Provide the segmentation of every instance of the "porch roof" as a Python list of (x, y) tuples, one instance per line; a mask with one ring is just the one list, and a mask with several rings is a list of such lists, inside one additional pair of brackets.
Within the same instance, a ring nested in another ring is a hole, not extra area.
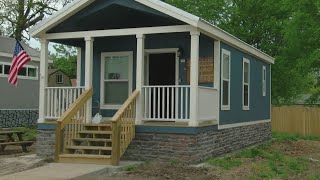
[[(274, 58), (265, 53), (258, 49), (248, 44), (216, 26), (201, 18), (170, 5), (159, 0), (133, 0), (133, 1), (150, 8), (160, 13), (158, 16), (164, 14), (175, 19), (179, 21), (190, 25), (200, 30), (200, 32), (205, 34), (211, 37), (224, 42), (242, 50), (267, 62), (273, 64), (274, 62)], [(64, 22), (77, 13), (83, 10), (94, 2), (98, 2), (95, 0), (75, 0), (75, 1), (66, 6), (56, 13), (48, 18), (42, 21), (31, 29), (31, 36), (36, 37), (40, 37), (61, 23)]]

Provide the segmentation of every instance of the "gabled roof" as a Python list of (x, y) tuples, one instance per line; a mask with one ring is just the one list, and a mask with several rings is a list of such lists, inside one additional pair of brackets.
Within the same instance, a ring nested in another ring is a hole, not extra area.
[[(161, 12), (172, 17), (184, 22), (197, 28), (202, 32), (218, 40), (220, 40), (230, 45), (238, 48), (269, 63), (274, 63), (274, 58), (270, 56), (258, 49), (250, 45), (230, 34), (214, 25), (199, 17), (177, 8), (159, 0), (133, 0), (153, 9)], [(96, 0), (75, 0), (75, 1), (66, 6), (56, 13), (38, 24), (31, 29), (31, 36), (35, 37), (39, 37), (50, 29), (62, 22), (83, 9), (90, 4)]]
[[(16, 43), (16, 40), (13, 38), (6, 37), (2, 36), (0, 36), (0, 56), (6, 57), (10, 57), (10, 59), (13, 55), (13, 51), (15, 47)], [(40, 53), (39, 51), (32, 48), (23, 42), (21, 42), (21, 44), (27, 53), (31, 56), (32, 60), (39, 61), (40, 59)]]
[(60, 69), (48, 69), (48, 74), (49, 76), (57, 72), (61, 73), (66, 76), (68, 76), (65, 72)]

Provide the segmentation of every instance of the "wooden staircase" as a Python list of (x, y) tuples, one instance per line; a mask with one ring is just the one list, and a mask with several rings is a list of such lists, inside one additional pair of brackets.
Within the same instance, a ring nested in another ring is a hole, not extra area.
[(84, 129), (79, 131), (77, 136), (74, 138), (72, 138), (72, 144), (65, 147), (66, 151), (62, 154), (59, 155), (59, 162), (70, 163), (78, 162), (79, 163), (102, 164), (111, 164), (112, 138), (112, 127), (111, 123), (99, 124), (90, 124), (86, 123), (82, 125)]
[(55, 158), (56, 162), (71, 163), (105, 164), (118, 165), (121, 157), (135, 136), (135, 117), (136, 99), (139, 94), (138, 90), (134, 92), (131, 95), (110, 121), (102, 124), (91, 124), (85, 119), (86, 105), (87, 101), (92, 97), (92, 89), (91, 89), (84, 92), (57, 121)]

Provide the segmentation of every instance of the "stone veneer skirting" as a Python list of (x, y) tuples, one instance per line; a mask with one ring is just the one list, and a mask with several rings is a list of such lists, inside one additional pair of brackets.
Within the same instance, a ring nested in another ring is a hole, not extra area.
[(16, 109), (18, 110), (0, 110), (0, 128), (5, 128), (24, 127), (35, 127), (37, 123), (38, 117), (38, 110), (28, 110), (20, 109), (22, 110)]
[[(218, 125), (202, 127), (176, 127), (142, 126), (136, 126), (136, 136), (122, 158), (122, 160), (136, 160), (140, 161), (153, 160), (167, 161), (174, 160), (189, 163), (198, 163), (210, 157), (224, 154), (255, 144), (267, 141), (271, 139), (271, 122), (263, 123), (219, 130), (217, 126)], [(51, 159), (54, 159), (55, 141), (55, 124), (38, 124), (37, 153), (40, 157)]]
[(255, 144), (267, 141), (271, 139), (271, 123), (264, 123), (246, 126), (218, 130), (217, 126), (200, 127), (193, 131), (183, 131), (175, 133), (169, 131), (160, 133), (161, 129), (155, 127), (153, 128), (141, 127), (141, 131), (137, 127), (136, 137), (124, 154), (123, 159), (130, 160), (138, 160), (142, 161), (149, 160), (159, 160), (163, 161), (174, 160), (189, 163), (198, 163), (210, 157), (224, 154)]
[(38, 124), (38, 132), (36, 146), (36, 154), (40, 157), (53, 160), (54, 159), (55, 151), (55, 131), (56, 125), (54, 124)]

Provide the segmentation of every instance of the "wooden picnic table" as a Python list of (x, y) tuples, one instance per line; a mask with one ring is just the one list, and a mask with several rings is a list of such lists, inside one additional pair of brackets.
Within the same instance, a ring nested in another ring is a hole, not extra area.
[[(27, 152), (27, 147), (32, 145), (33, 143), (33, 141), (25, 141), (23, 140), (23, 136), (21, 136), (25, 133), (21, 131), (5, 130), (4, 131), (0, 131), (0, 136), (5, 136), (5, 139), (0, 139), (0, 151), (4, 151), (6, 146), (9, 145), (21, 145), (23, 151), (26, 152)], [(14, 138), (14, 134), (15, 135), (18, 137), (18, 141), (17, 142)]]

